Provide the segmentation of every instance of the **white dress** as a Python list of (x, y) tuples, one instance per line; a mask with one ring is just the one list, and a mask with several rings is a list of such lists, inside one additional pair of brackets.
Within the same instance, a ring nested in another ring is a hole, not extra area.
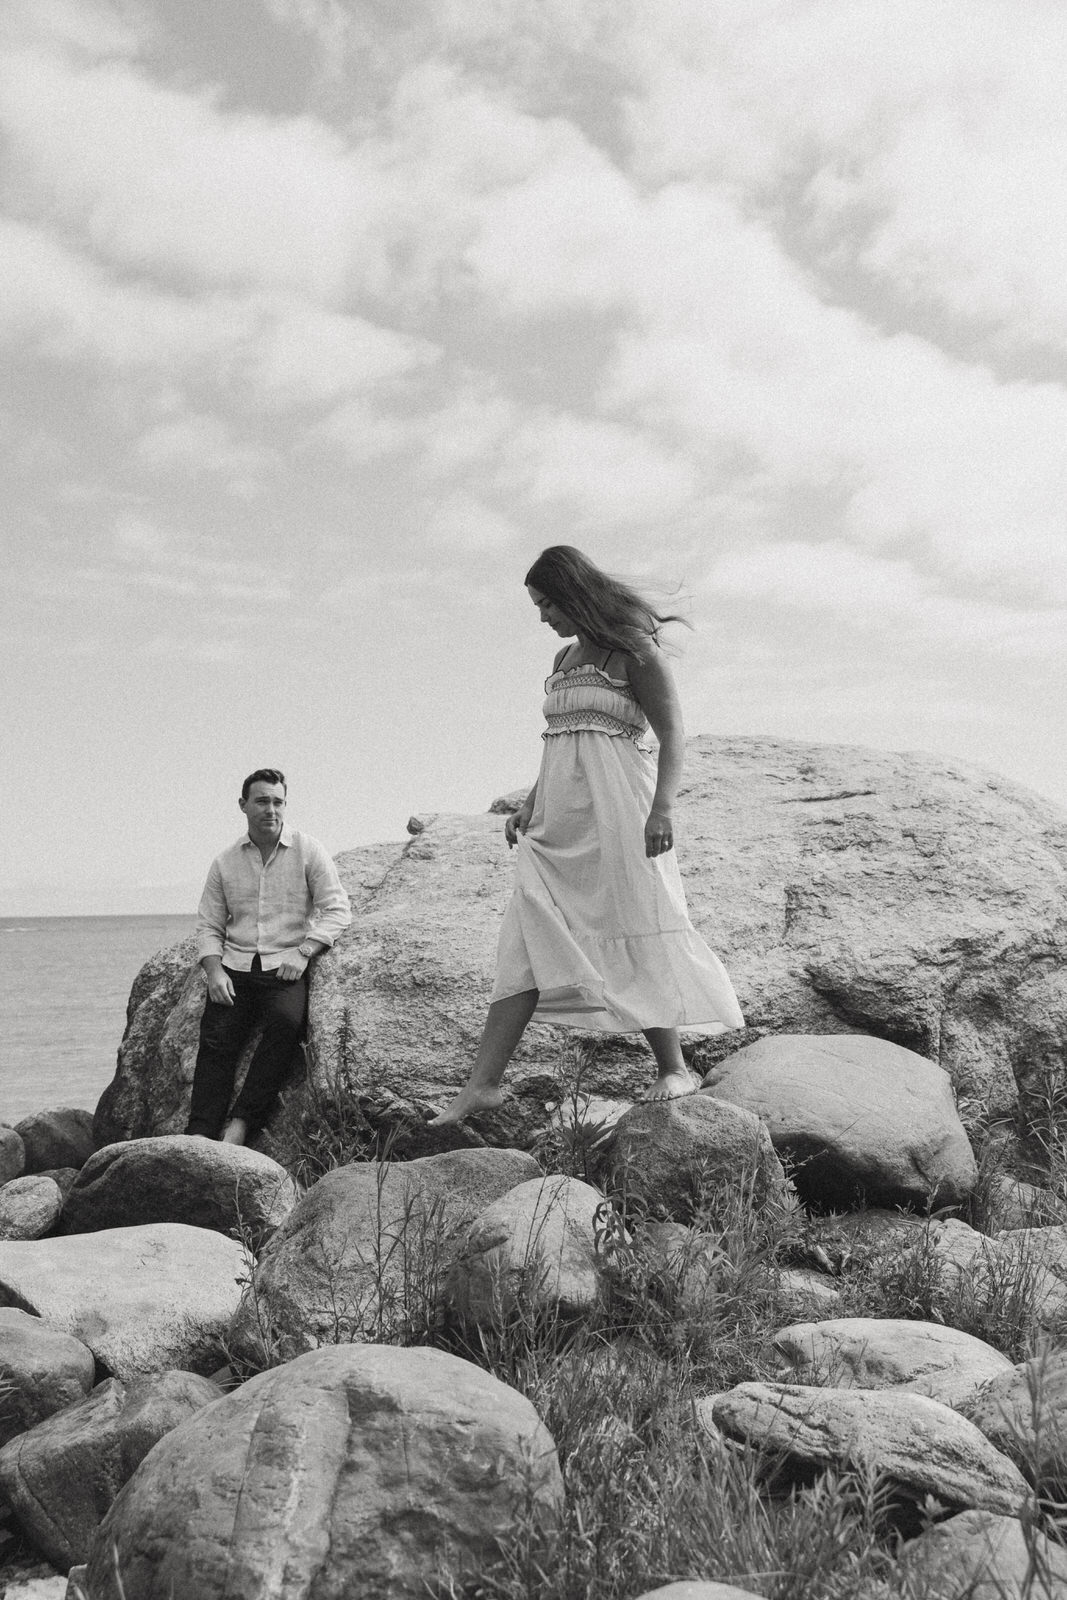
[(493, 1001), (533, 988), (539, 991), (536, 1019), (611, 1034), (671, 1026), (713, 1035), (745, 1024), (727, 971), (691, 925), (674, 850), (652, 858), (645, 855), (644, 830), (655, 788), (656, 758), (643, 742), (649, 725), (629, 685), (593, 665), (585, 664), (551, 674), (546, 684), (544, 748), (533, 814), (527, 832), (519, 837), (515, 888), (501, 927)]

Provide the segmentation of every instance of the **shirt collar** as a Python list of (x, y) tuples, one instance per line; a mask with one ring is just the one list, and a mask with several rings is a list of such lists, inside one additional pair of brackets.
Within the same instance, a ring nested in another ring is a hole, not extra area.
[[(277, 847), (290, 848), (293, 842), (293, 832), (288, 824), (283, 824)], [(254, 842), (247, 833), (238, 841), (239, 847), (254, 847)]]

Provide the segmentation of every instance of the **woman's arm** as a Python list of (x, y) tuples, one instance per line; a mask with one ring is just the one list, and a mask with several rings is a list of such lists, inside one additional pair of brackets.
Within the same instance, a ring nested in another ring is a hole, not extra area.
[(682, 774), (684, 759), (684, 730), (679, 699), (670, 668), (662, 653), (657, 648), (644, 664), (628, 657), (628, 676), (631, 687), (659, 742), (656, 788), (645, 830), (646, 855), (654, 856), (673, 848), (672, 808)]

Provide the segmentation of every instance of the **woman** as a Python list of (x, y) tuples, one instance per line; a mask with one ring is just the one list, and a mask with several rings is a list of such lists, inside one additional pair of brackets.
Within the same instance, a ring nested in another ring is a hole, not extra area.
[[(659, 1069), (646, 1098), (664, 1101), (690, 1092), (697, 1086), (680, 1053), (679, 1026), (710, 1034), (745, 1026), (729, 976), (690, 924), (673, 847), (672, 808), (683, 765), (684, 737), (676, 688), (657, 639), (662, 624), (679, 619), (659, 614), (641, 594), (603, 572), (572, 546), (546, 548), (525, 577), (526, 588), (543, 621), (570, 643), (558, 652), (546, 686), (544, 750), (537, 784), (504, 827), (508, 846), (519, 846), (516, 886), (501, 928), (495, 986), (469, 1082), (430, 1126), (443, 1126), (501, 1103), (504, 1071), (531, 1018), (597, 1032), (643, 1032)], [(642, 742), (650, 725), (660, 744), (655, 758)]]

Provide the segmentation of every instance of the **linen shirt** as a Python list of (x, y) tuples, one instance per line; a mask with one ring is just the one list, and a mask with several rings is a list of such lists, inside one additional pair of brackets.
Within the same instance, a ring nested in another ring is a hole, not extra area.
[(351, 920), (349, 898), (324, 847), (311, 836), (285, 827), (272, 854), (264, 863), (258, 846), (246, 835), (216, 857), (209, 870), (200, 903), (197, 931), (198, 956), (218, 955), (231, 970), (248, 971), (257, 952), (264, 972), (276, 969), (304, 939), (313, 939), (328, 947)]

